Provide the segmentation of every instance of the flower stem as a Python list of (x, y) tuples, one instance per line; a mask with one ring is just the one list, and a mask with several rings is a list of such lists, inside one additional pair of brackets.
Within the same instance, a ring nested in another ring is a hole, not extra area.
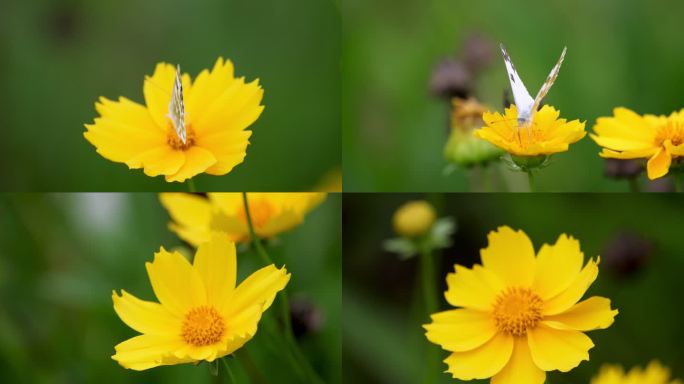
[(630, 192), (631, 192), (635, 193), (640, 192), (640, 187), (638, 181), (636, 177), (631, 177), (627, 180), (629, 181), (629, 186)]
[(226, 370), (228, 378), (228, 382), (231, 384), (236, 383), (235, 378), (229, 365), (226, 359), (226, 357), (222, 357), (224, 358), (220, 358)]
[(682, 185), (684, 182), (682, 179), (682, 173), (678, 172), (674, 172), (673, 175), (673, 180), (675, 191), (676, 192), (683, 192), (683, 187)]
[(528, 176), (529, 192), (535, 192), (534, 180), (533, 171), (531, 170), (527, 170), (526, 172)]
[(191, 177), (187, 182), (189, 192), (194, 193), (196, 192), (196, 189), (194, 181)]
[[(308, 361), (301, 351), (295, 339), (292, 329), (287, 288), (281, 291), (279, 303), (285, 334), (285, 339), (295, 358), (307, 374), (312, 383), (322, 383), (322, 381), (310, 365)], [(274, 263), (261, 243), (260, 239), (256, 234), (254, 228), (249, 205), (247, 192), (242, 193), (245, 214), (252, 243), (255, 249), (265, 264), (269, 265)]]
[[(430, 247), (426, 245), (422, 245), (420, 255), (421, 277), (422, 284), (423, 298), (426, 313), (428, 318), (439, 309), (437, 300), (438, 296), (434, 262), (432, 251)], [(439, 372), (439, 351), (434, 345), (430, 344), (427, 351), (426, 356), (427, 361), (425, 374), (424, 383), (435, 383), (437, 378), (436, 374)]]

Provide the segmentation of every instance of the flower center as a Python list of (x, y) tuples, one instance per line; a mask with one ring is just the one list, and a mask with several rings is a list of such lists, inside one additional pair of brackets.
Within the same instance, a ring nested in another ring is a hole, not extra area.
[(497, 298), (494, 305), (493, 315), (497, 328), (502, 332), (515, 336), (522, 336), (526, 334), (528, 329), (534, 328), (542, 318), (541, 312), (543, 305), (542, 299), (529, 288), (511, 287), (503, 291)]
[(225, 326), (223, 318), (220, 314), (214, 307), (205, 305), (193, 309), (187, 313), (182, 323), (181, 334), (186, 343), (196, 346), (204, 346), (213, 344), (219, 341), (225, 330)]
[[(272, 205), (269, 201), (263, 200), (248, 200), (249, 210), (252, 221), (253, 227), (260, 228), (267, 224), (269, 220), (270, 220), (274, 213), (274, 209)], [(247, 224), (247, 217), (243, 207), (238, 213), (238, 216)]]
[(167, 127), (167, 142), (173, 149), (185, 151), (194, 145), (195, 138), (195, 134), (191, 124), (186, 123), (186, 143), (183, 143), (176, 132), (172, 122), (169, 119)]
[(659, 128), (656, 134), (655, 142), (658, 147), (662, 146), (665, 141), (669, 139), (674, 146), (677, 146), (684, 143), (684, 124), (678, 121), (672, 119), (668, 119), (668, 123)]

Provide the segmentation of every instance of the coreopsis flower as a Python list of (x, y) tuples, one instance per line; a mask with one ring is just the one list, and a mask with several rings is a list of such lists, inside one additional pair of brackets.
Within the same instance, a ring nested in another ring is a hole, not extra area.
[(491, 113), (486, 111), (483, 115), (485, 126), (475, 132), (476, 136), (489, 142), (511, 154), (515, 157), (533, 157), (546, 156), (567, 151), (570, 145), (582, 139), (586, 134), (584, 129), (585, 123), (578, 120), (568, 121), (560, 117), (560, 112), (553, 107), (545, 104), (539, 111), (535, 113), (529, 127), (519, 127), (517, 107), (513, 105), (505, 109), (504, 116), (497, 112)]
[[(191, 244), (197, 246), (211, 238), (212, 234), (219, 233), (227, 235), (232, 241), (241, 242), (249, 241), (249, 231), (242, 193), (209, 193), (207, 198), (198, 195), (181, 193), (161, 193), (160, 197), (161, 203), (168, 211), (173, 221), (169, 228), (181, 238)], [(305, 215), (325, 199), (326, 193), (248, 193), (249, 210), (256, 235), (263, 238), (269, 238), (291, 229), (303, 222)]]
[(658, 116), (647, 114), (642, 116), (626, 108), (615, 108), (613, 116), (598, 118), (591, 138), (603, 148), (599, 155), (606, 158), (627, 159), (648, 159), (647, 166), (647, 174), (649, 179), (653, 180), (666, 175), (671, 167), (673, 160), (684, 156), (684, 109), (666, 116)]
[(482, 115), (487, 111), (486, 107), (473, 98), (465, 99), (453, 98), (450, 121), (451, 126), (449, 139), (444, 149), (444, 155), (447, 160), (454, 164), (467, 167), (477, 165), (483, 165), (500, 158), (503, 153), (502, 150), (489, 143), (474, 136), (474, 131), (483, 125)]
[(203, 172), (212, 175), (225, 175), (244, 160), (251, 133), (247, 128), (259, 117), (264, 108), (260, 103), (264, 92), (257, 80), (247, 83), (243, 77), (235, 78), (231, 61), (219, 58), (211, 71), (203, 70), (192, 83), (189, 74), (181, 74), (180, 68), (166, 63), (157, 64), (153, 76), (145, 78), (143, 89), (145, 106), (123, 97), (116, 102), (102, 97), (95, 105), (100, 117), (96, 118), (93, 124), (86, 124), (85, 138), (96, 147), (98, 153), (109, 160), (126, 164), (131, 169), (142, 169), (147, 176), (163, 175), (168, 182), (181, 182)]
[(637, 367), (632, 368), (629, 372), (625, 372), (621, 366), (615, 365), (603, 365), (598, 375), (591, 380), (591, 384), (682, 384), (683, 381), (671, 379), (670, 370), (662, 365), (657, 361), (653, 361), (644, 369)]
[(567, 372), (589, 358), (589, 350), (595, 345), (583, 332), (610, 327), (618, 311), (610, 309), (610, 300), (602, 297), (593, 297), (577, 303), (598, 275), (598, 260), (591, 259), (583, 266), (583, 255), (577, 240), (564, 234), (560, 236), (554, 245), (543, 245), (536, 254), (532, 243), (525, 233), (503, 226), (488, 235), (488, 247), (481, 250), (482, 265), (475, 265), (471, 270), (456, 264), (455, 272), (447, 275), (448, 290), (444, 294), (448, 303), (457, 308), (433, 314), (431, 323), (425, 326), (427, 339), (452, 353), (444, 361), (453, 377), (462, 380), (491, 378), (492, 384), (544, 384), (546, 372), (556, 370)]
[(291, 276), (284, 267), (278, 269), (272, 264), (255, 272), (236, 286), (236, 256), (235, 245), (223, 236), (216, 236), (199, 247), (192, 264), (178, 252), (169, 253), (162, 247), (151, 263), (145, 263), (153, 290), (159, 302), (144, 301), (122, 290), (120, 294), (113, 292), (114, 309), (123, 322), (141, 334), (118, 344), (112, 358), (125, 368), (136, 370), (143, 370), (163, 365), (211, 361), (234, 352), (241, 347), (256, 334), (260, 318), (273, 302), (276, 294), (286, 286)]

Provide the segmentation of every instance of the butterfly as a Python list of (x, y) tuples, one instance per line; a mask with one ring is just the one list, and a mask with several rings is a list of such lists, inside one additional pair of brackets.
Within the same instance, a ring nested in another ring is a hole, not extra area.
[(182, 73), (181, 75), (180, 65), (177, 65), (176, 75), (172, 91), (171, 99), (169, 103), (169, 109), (168, 116), (171, 120), (177, 135), (184, 145), (187, 139), (186, 135), (185, 118), (185, 112), (183, 96)]
[(503, 44), (500, 46), (508, 74), (518, 115), (517, 118), (519, 126), (526, 128), (530, 126), (534, 115), (537, 111), (541, 103), (542, 99), (546, 96), (557, 77), (568, 47), (564, 48), (558, 61), (551, 71), (547, 78), (534, 99), (532, 98), (519, 76)]

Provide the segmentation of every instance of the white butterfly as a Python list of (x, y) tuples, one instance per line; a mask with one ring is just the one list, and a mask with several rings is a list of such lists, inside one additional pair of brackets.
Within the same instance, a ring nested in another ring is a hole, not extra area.
[(542, 100), (547, 94), (557, 77), (566, 53), (567, 47), (564, 48), (560, 57), (557, 63), (552, 69), (550, 73), (534, 99), (532, 98), (519, 76), (503, 44), (500, 46), (508, 74), (518, 115), (517, 119), (520, 127), (529, 127), (532, 121), (534, 114), (538, 109)]
[(169, 111), (168, 116), (171, 120), (177, 135), (184, 144), (186, 144), (186, 139), (185, 114), (183, 96), (182, 76), (179, 64), (177, 66), (176, 76), (172, 91), (171, 99), (169, 105)]

